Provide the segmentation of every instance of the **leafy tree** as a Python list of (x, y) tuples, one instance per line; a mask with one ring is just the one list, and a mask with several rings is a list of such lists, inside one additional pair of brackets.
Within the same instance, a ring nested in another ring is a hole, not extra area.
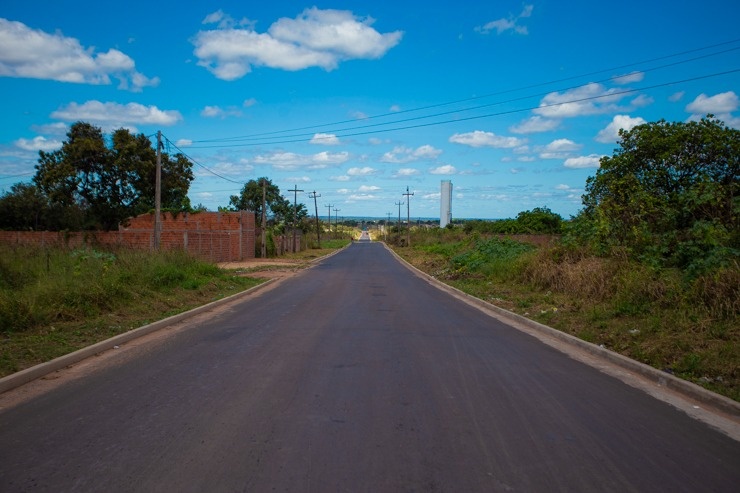
[[(85, 122), (78, 122), (72, 125), (60, 150), (48, 153), (41, 150), (34, 183), (48, 199), (53, 208), (65, 210), (78, 208), (84, 215), (83, 227), (88, 228), (114, 229), (128, 217), (149, 211), (154, 208), (156, 161), (156, 153), (147, 137), (142, 134), (133, 135), (126, 129), (115, 130), (111, 139), (111, 147), (107, 146), (101, 129)], [(162, 209), (189, 210), (190, 204), (187, 193), (193, 178), (192, 165), (181, 153), (171, 158), (166, 152), (162, 157)], [(50, 225), (50, 229), (75, 228), (79, 226), (61, 218), (58, 222)]]
[(46, 198), (37, 187), (31, 184), (21, 183), (17, 183), (11, 187), (11, 190), (0, 197), (0, 229), (12, 230), (35, 229), (33, 230), (43, 229), (44, 224), (49, 211), (49, 205)]
[(255, 213), (255, 220), (258, 226), (262, 223), (262, 216), (266, 212), (262, 210), (263, 196), (263, 182), (266, 186), (265, 195), (265, 203), (268, 210), (275, 214), (274, 208), (279, 208), (284, 200), (280, 193), (279, 187), (272, 183), (267, 177), (261, 177), (256, 180), (252, 179), (247, 182), (238, 196), (234, 195), (230, 196), (229, 207), (233, 210), (237, 210), (250, 211)]
[(638, 126), (629, 131), (620, 131), (620, 146), (612, 157), (603, 157), (596, 175), (587, 179), (583, 213), (593, 224), (594, 240), (603, 246), (622, 246), (644, 259), (660, 264), (684, 267), (710, 257), (723, 258), (737, 254), (740, 238), (740, 131), (730, 128), (709, 114), (699, 122), (669, 123), (663, 120)]

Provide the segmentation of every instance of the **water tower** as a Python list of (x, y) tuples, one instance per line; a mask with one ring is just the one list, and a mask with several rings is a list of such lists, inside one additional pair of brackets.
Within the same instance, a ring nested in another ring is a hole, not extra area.
[(452, 194), (452, 182), (449, 180), (441, 180), (441, 192), (440, 215), (440, 228), (446, 227), (452, 220), (451, 206)]

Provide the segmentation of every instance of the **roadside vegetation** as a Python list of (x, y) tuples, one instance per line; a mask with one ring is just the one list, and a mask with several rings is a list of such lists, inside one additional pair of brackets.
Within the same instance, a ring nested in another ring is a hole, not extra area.
[[(546, 209), (523, 212), (514, 220), (465, 222), (448, 229), (412, 229), (410, 248), (395, 247), (399, 254), (434, 277), (477, 297), (685, 379), (740, 402), (740, 136), (740, 132), (709, 118), (698, 122), (672, 124), (663, 122), (642, 125), (622, 134), (621, 148), (611, 157), (602, 158), (600, 170), (587, 183), (583, 211), (566, 222)], [(527, 233), (556, 233), (547, 244), (516, 241), (509, 235)]]
[(106, 251), (93, 249), (54, 249), (0, 246), (0, 377), (54, 358), (130, 330), (244, 290), (259, 284), (261, 280), (236, 275), (177, 251), (155, 253), (129, 250)]

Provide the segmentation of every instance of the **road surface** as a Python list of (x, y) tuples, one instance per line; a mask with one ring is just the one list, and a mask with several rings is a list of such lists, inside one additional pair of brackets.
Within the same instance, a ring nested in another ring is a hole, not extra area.
[(219, 311), (151, 345), (143, 345), (88, 374), (0, 412), (0, 491), (293, 492), (610, 492), (702, 491), (737, 492), (740, 485), (740, 443), (627, 385), (577, 361), (455, 299), (411, 274), (378, 243), (360, 242), (285, 281), (275, 289)]

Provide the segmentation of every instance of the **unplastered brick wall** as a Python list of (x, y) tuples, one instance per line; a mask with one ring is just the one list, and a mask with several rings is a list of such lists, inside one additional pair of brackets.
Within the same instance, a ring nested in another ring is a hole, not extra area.
[[(255, 246), (255, 225), (254, 214), (250, 212), (201, 212), (192, 214), (184, 213), (176, 214), (162, 213), (160, 243), (161, 249), (181, 249), (206, 260), (214, 262), (223, 262), (236, 261), (254, 258)], [(129, 220), (116, 231), (54, 232), (0, 231), (0, 243), (14, 245), (63, 246), (78, 248), (86, 245), (93, 246), (97, 245), (123, 247), (146, 250), (153, 250), (155, 245), (154, 224), (154, 214), (143, 214)]]

